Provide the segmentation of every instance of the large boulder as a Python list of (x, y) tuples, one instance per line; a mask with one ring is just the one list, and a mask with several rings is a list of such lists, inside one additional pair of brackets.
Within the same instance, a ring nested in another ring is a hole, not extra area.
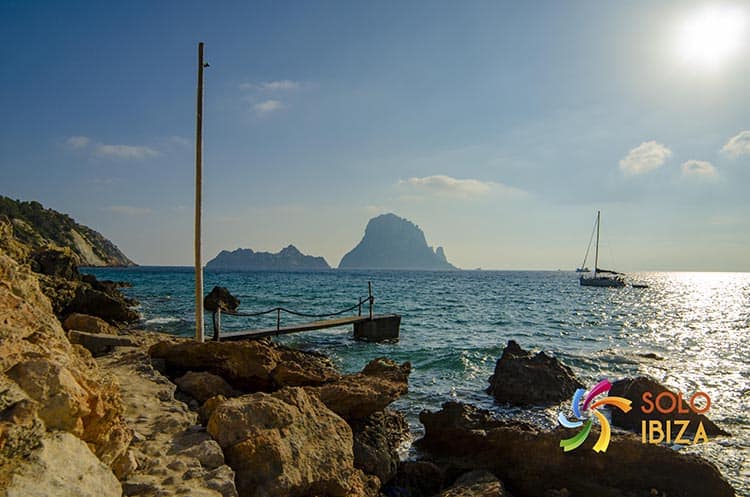
[(403, 414), (399, 412), (390, 410), (376, 412), (363, 419), (351, 423), (354, 436), (354, 465), (368, 474), (377, 476), (381, 482), (386, 482), (395, 476), (399, 463), (398, 447), (409, 437), (409, 427)]
[(122, 487), (112, 471), (98, 459), (84, 442), (69, 433), (59, 432), (46, 435), (42, 441), (41, 447), (30, 454), (25, 465), (13, 474), (5, 489), (7, 497), (121, 497)]
[(308, 387), (309, 391), (313, 392), (334, 412), (345, 419), (350, 420), (362, 419), (377, 411), (382, 410), (402, 395), (408, 392), (408, 377), (411, 369), (410, 363), (406, 362), (400, 365), (387, 358), (377, 358), (366, 365), (362, 372), (344, 376), (338, 381), (317, 387)]
[(63, 327), (66, 331), (75, 330), (89, 333), (102, 334), (116, 334), (117, 330), (104, 320), (95, 316), (77, 313), (72, 313), (64, 319), (62, 323)]
[(205, 371), (224, 378), (232, 387), (248, 392), (262, 391), (269, 392), (287, 386), (318, 385), (339, 379), (340, 375), (329, 360), (320, 356), (282, 348), (265, 341), (222, 342), (173, 342), (166, 341), (155, 344), (149, 351), (152, 358), (162, 361), (167, 374), (173, 378), (181, 376), (189, 371), (198, 372)]
[(180, 390), (192, 397), (202, 404), (211, 398), (217, 395), (222, 395), (226, 397), (233, 397), (242, 394), (233, 388), (222, 377), (206, 372), (193, 372), (191, 371), (176, 379), (175, 382)]
[(80, 284), (76, 289), (75, 296), (62, 313), (66, 315), (72, 313), (80, 313), (94, 315), (99, 317), (111, 324), (117, 325), (131, 323), (140, 319), (140, 315), (132, 307), (132, 301), (125, 299), (119, 292), (115, 294), (95, 289), (87, 284)]
[[(466, 404), (449, 402), (438, 412), (422, 412), (419, 417), (425, 427), (425, 435), (417, 444), (434, 460), (460, 470), (484, 469), (492, 472), (519, 496), (543, 495), (566, 489), (569, 495), (595, 495), (613, 497), (626, 497), (634, 495), (653, 495), (652, 488), (660, 495), (675, 497), (703, 496), (708, 497), (734, 497), (734, 490), (723, 478), (714, 465), (699, 457), (676, 452), (667, 447), (642, 443), (640, 437), (630, 434), (613, 433), (608, 449), (601, 454), (591, 450), (598, 437), (598, 429), (593, 429), (586, 442), (574, 451), (565, 453), (559, 445), (560, 440), (573, 436), (577, 431), (562, 428), (552, 431), (545, 431), (517, 421), (496, 419), (490, 412)], [(581, 468), (588, 468), (585, 479), (580, 477)]]
[(555, 358), (541, 352), (534, 354), (524, 350), (515, 341), (510, 340), (496, 364), (494, 373), (489, 379), (490, 385), (487, 390), (498, 402), (519, 405), (552, 405), (570, 398), (577, 388), (581, 388), (582, 384), (577, 380), (570, 369)]
[(354, 467), (352, 432), (348, 424), (330, 410), (316, 396), (307, 394), (304, 388), (288, 387), (271, 394), (257, 393), (227, 400), (217, 407), (211, 415), (207, 426), (208, 431), (224, 450), (226, 461), (235, 470), (238, 493), (247, 497), (300, 497), (309, 495), (339, 497), (354, 497), (376, 495), (380, 483), (376, 477), (367, 477)]
[(204, 309), (214, 312), (220, 309), (225, 312), (228, 311), (234, 311), (240, 306), (240, 300), (231, 294), (227, 288), (218, 286), (214, 286), (210, 293), (204, 297)]
[[(663, 401), (663, 407), (671, 406), (671, 397), (677, 399), (677, 394), (671, 391), (653, 379), (645, 377), (621, 379), (613, 383), (608, 395), (623, 397), (631, 400), (632, 408), (626, 413), (618, 409), (612, 409), (612, 421), (615, 425), (641, 433), (641, 424), (643, 420), (659, 420), (661, 427), (665, 426), (665, 421), (685, 420), (689, 423), (686, 432), (695, 433), (701, 423), (708, 436), (729, 435), (729, 433), (723, 430), (703, 414), (698, 414), (691, 409), (685, 399), (681, 399), (681, 402), (674, 412), (662, 413), (655, 407), (651, 413), (644, 413), (642, 408), (649, 409), (654, 406), (643, 403), (643, 394), (647, 392), (651, 393), (651, 401), (655, 402), (657, 397), (665, 392), (669, 392)], [(674, 440), (680, 427), (672, 423), (672, 435), (669, 439)]]

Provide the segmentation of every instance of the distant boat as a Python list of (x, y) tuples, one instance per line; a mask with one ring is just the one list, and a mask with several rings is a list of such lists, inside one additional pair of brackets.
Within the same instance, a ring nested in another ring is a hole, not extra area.
[(610, 270), (602, 269), (598, 267), (599, 246), (600, 224), (601, 216), (598, 210), (595, 226), (587, 248), (583, 263), (577, 272), (586, 272), (586, 262), (595, 230), (596, 235), (595, 258), (594, 270), (592, 276), (580, 276), (579, 280), (581, 286), (607, 287), (621, 288), (627, 285), (622, 273)]

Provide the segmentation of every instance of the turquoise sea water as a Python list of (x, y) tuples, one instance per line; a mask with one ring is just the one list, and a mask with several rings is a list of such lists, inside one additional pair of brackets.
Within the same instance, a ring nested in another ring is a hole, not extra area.
[[(580, 287), (574, 272), (475, 271), (453, 272), (330, 271), (326, 272), (259, 272), (205, 273), (206, 292), (216, 285), (225, 286), (241, 300), (241, 311), (254, 312), (277, 306), (313, 313), (324, 313), (351, 306), (367, 293), (367, 281), (373, 281), (376, 313), (396, 312), (402, 315), (401, 340), (393, 344), (374, 344), (352, 341), (350, 327), (291, 335), (278, 340), (289, 344), (326, 353), (346, 372), (358, 371), (374, 357), (383, 356), (412, 363), (409, 394), (395, 405), (407, 413), (415, 435), (421, 430), (417, 417), (421, 409), (438, 409), (442, 402), (452, 399), (475, 403), (504, 415), (521, 416), (552, 427), (556, 421), (557, 408), (524, 410), (495, 405), (484, 390), (495, 363), (509, 339), (515, 339), (526, 349), (549, 351), (571, 367), (586, 385), (606, 377), (612, 381), (626, 376), (649, 375), (688, 397), (698, 389), (709, 394), (713, 403), (707, 415), (734, 436), (678, 449), (698, 453), (713, 461), (738, 490), (738, 495), (750, 495), (750, 349), (747, 343), (750, 326), (750, 273), (640, 273), (633, 277), (650, 285), (649, 289), (608, 289)], [(125, 292), (139, 300), (145, 328), (187, 336), (193, 335), (193, 276), (191, 268), (85, 269), (100, 278), (129, 281), (134, 285)], [(223, 317), (223, 330), (275, 327), (275, 314), (260, 318)], [(305, 321), (285, 315), (282, 324)], [(647, 353), (656, 353), (660, 360), (644, 358)], [(212, 329), (206, 316), (206, 331)]]

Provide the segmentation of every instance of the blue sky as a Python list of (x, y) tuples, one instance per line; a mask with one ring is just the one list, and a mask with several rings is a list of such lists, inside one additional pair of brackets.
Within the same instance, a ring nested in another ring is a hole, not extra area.
[(580, 264), (597, 208), (603, 211), (602, 265), (624, 270), (750, 270), (750, 209), (746, 191), (750, 176), (750, 7), (744, 2), (678, 2), (45, 2), (0, 0), (0, 49), (3, 60), (0, 97), (0, 194), (41, 202), (101, 231), (140, 264), (189, 265), (192, 259), (193, 154), (196, 42), (206, 42), (205, 156), (205, 258), (238, 247), (275, 251), (290, 243), (335, 265), (360, 239), (369, 217), (392, 211), (422, 226), (431, 245), (444, 245), (448, 259), (462, 268), (537, 269), (572, 268)]

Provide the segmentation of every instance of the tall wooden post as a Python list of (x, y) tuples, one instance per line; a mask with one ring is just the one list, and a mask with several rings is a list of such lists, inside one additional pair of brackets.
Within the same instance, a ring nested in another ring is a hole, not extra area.
[(202, 132), (204, 53), (204, 43), (200, 42), (198, 46), (198, 72), (196, 114), (196, 150), (195, 205), (194, 247), (195, 267), (195, 338), (199, 343), (204, 341), (203, 287), (202, 255), (201, 249), (202, 195)]

